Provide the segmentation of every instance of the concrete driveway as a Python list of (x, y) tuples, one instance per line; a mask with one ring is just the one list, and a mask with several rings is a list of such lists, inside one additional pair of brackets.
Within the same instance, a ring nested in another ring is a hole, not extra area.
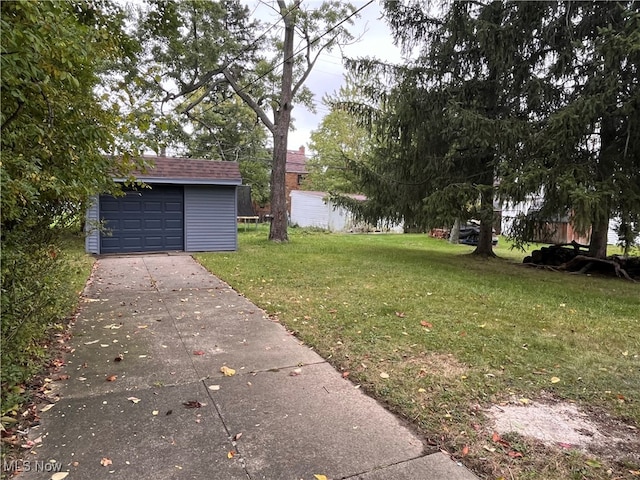
[(51, 478), (56, 471), (69, 472), (68, 479), (203, 479), (269, 479), (314, 480), (318, 474), (330, 479), (472, 479), (476, 477), (441, 453), (428, 454), (421, 441), (401, 421), (357, 388), (308, 347), (302, 345), (279, 324), (269, 320), (261, 310), (204, 269), (188, 255), (149, 255), (100, 258), (84, 293), (81, 308), (71, 332), (74, 351), (67, 357), (62, 379), (50, 395), (60, 398), (50, 410), (41, 413), (42, 424), (30, 432), (30, 438), (41, 440), (29, 456), (31, 471), (25, 471), (20, 478)]

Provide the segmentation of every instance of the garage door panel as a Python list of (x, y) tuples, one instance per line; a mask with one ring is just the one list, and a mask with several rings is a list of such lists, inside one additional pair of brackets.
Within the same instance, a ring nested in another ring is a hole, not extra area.
[(158, 231), (162, 231), (162, 225), (163, 223), (161, 218), (157, 218), (159, 219), (145, 219), (144, 222), (144, 229), (148, 231), (152, 231), (154, 230)]
[(141, 202), (137, 199), (123, 198), (121, 202), (122, 207), (121, 208), (123, 212), (130, 213), (138, 213), (142, 212), (142, 207)]
[(103, 202), (101, 202), (100, 209), (104, 212), (109, 212), (118, 211), (121, 209), (116, 201), (112, 201), (106, 200)]
[(183, 226), (183, 222), (182, 219), (165, 219), (164, 224), (165, 231), (166, 230), (182, 230)]
[(113, 229), (119, 229), (127, 231), (139, 231), (143, 225), (139, 219), (125, 219), (121, 221), (117, 227), (114, 225)]
[(145, 212), (150, 213), (154, 212), (158, 213), (162, 213), (163, 211), (163, 203), (158, 201), (144, 201), (143, 206)]
[(101, 234), (101, 253), (137, 252), (172, 250), (184, 250), (184, 236), (183, 191), (182, 187), (157, 185), (150, 189), (129, 192), (124, 196), (115, 198), (107, 195), (100, 196), (100, 213), (107, 229), (111, 231), (111, 235)]

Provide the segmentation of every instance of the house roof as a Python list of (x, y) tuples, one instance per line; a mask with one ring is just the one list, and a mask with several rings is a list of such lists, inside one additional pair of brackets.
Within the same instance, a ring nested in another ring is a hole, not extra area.
[(300, 150), (287, 150), (286, 165), (286, 173), (293, 173), (304, 174), (308, 173), (306, 169), (306, 163), (307, 159), (304, 147), (300, 147)]
[(149, 183), (197, 184), (224, 185), (240, 185), (242, 181), (238, 163), (226, 161), (217, 161), (201, 159), (170, 157), (162, 157), (142, 156), (145, 161), (153, 165), (145, 171), (137, 171), (133, 174), (137, 179)]

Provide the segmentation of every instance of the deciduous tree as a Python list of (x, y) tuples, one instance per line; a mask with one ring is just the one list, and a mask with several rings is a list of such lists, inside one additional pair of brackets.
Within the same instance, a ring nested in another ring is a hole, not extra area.
[(285, 170), (288, 133), (291, 127), (293, 106), (296, 101), (310, 103), (311, 95), (304, 85), (320, 54), (353, 39), (346, 27), (355, 9), (350, 4), (336, 1), (326, 1), (309, 9), (303, 8), (301, 1), (288, 3), (284, 0), (268, 4), (277, 15), (276, 26), (282, 24), (282, 37), (272, 39), (270, 34), (257, 35), (258, 24), (250, 21), (248, 11), (236, 0), (220, 2), (207, 1), (189, 2), (153, 1), (151, 11), (146, 13), (143, 25), (148, 33), (146, 37), (152, 46), (149, 66), (145, 70), (156, 84), (165, 90), (165, 100), (189, 99), (178, 108), (180, 112), (189, 115), (197, 121), (195, 106), (205, 101), (215, 106), (229, 96), (231, 91), (242, 99), (253, 111), (272, 136), (271, 205), (273, 219), (268, 237), (274, 241), (287, 241), (287, 212), (285, 192)]

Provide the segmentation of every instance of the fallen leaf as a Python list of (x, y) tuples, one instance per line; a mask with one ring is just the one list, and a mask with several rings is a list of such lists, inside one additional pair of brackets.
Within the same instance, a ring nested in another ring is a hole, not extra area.
[(100, 341), (99, 339), (97, 340), (86, 342), (84, 342), (84, 345), (89, 345), (94, 344), (99, 342)]
[(407, 315), (403, 312), (397, 312), (396, 310), (395, 315), (400, 318), (405, 318), (406, 316)]
[(106, 457), (103, 457), (100, 462), (101, 465), (104, 466), (108, 466), (113, 464), (111, 463), (113, 463), (111, 459)]
[(196, 350), (192, 352), (194, 353), (192, 354), (197, 355), (203, 355), (206, 353), (202, 350)]
[(421, 320), (420, 325), (427, 328), (433, 328), (433, 327), (432, 323), (426, 321), (422, 321)]
[(562, 448), (566, 449), (570, 449), (574, 448), (572, 444), (567, 443), (563, 442), (557, 442), (557, 445)]
[(385, 372), (381, 372), (379, 376), (384, 379), (386, 379), (390, 378), (389, 374)]
[(315, 479), (318, 480), (328, 480), (328, 479), (325, 475), (319, 474), (314, 474)]
[(508, 454), (509, 457), (514, 458), (519, 458), (523, 457), (523, 454), (521, 452), (513, 451), (509, 451)]
[(186, 408), (200, 408), (207, 404), (204, 404), (196, 400), (191, 400), (193, 401), (184, 402), (183, 404), (185, 407)]
[(52, 408), (55, 405), (53, 404), (50, 404), (46, 405), (40, 409), (41, 412), (45, 412)]
[(235, 456), (236, 452), (234, 451), (229, 451), (227, 454), (228, 459), (232, 459)]
[(555, 384), (556, 383), (560, 382), (560, 378), (553, 376), (550, 380), (550, 382)]
[(423, 388), (419, 388), (418, 391), (420, 393), (425, 393), (426, 391), (427, 390)]
[(148, 325), (140, 325), (136, 328), (140, 329), (144, 329), (148, 328)]
[(112, 382), (116, 380), (117, 379), (117, 375), (110, 375), (106, 377), (106, 381)]
[(153, 412), (152, 410), (152, 415), (155, 416), (156, 416), (160, 413), (159, 412), (158, 410), (154, 410)]
[(301, 375), (302, 371), (302, 369), (301, 368), (297, 368), (295, 369), (288, 374), (291, 376), (296, 376)]
[(602, 466), (602, 464), (595, 460), (589, 459), (588, 458), (585, 462), (587, 465), (593, 468), (601, 468)]
[(220, 390), (220, 385), (211, 385), (207, 388), (209, 388), (209, 390), (216, 391)]
[(67, 374), (62, 374), (64, 375), (58, 375), (55, 379), (54, 377), (54, 381), (62, 381), (67, 380), (71, 377)]
[(468, 455), (469, 451), (469, 449), (468, 445), (465, 445), (462, 450), (462, 455), (463, 457), (467, 455)]
[(225, 376), (231, 376), (235, 375), (236, 371), (233, 369), (226, 366), (222, 366), (220, 369), (220, 370), (224, 375)]
[(57, 472), (52, 475), (50, 480), (62, 480), (66, 478), (69, 474), (69, 472)]
[(139, 398), (135, 397), (131, 396), (133, 397), (128, 397), (127, 400), (129, 400), (133, 402), (135, 404), (139, 403), (141, 400)]
[(124, 357), (123, 354), (119, 354), (118, 356), (114, 358), (114, 362), (118, 362), (122, 361)]
[(349, 371), (346, 371), (342, 373), (342, 378), (346, 378), (348, 377), (350, 373)]
[(233, 441), (235, 441), (239, 440), (242, 436), (242, 432), (239, 433), (238, 433), (233, 437)]

